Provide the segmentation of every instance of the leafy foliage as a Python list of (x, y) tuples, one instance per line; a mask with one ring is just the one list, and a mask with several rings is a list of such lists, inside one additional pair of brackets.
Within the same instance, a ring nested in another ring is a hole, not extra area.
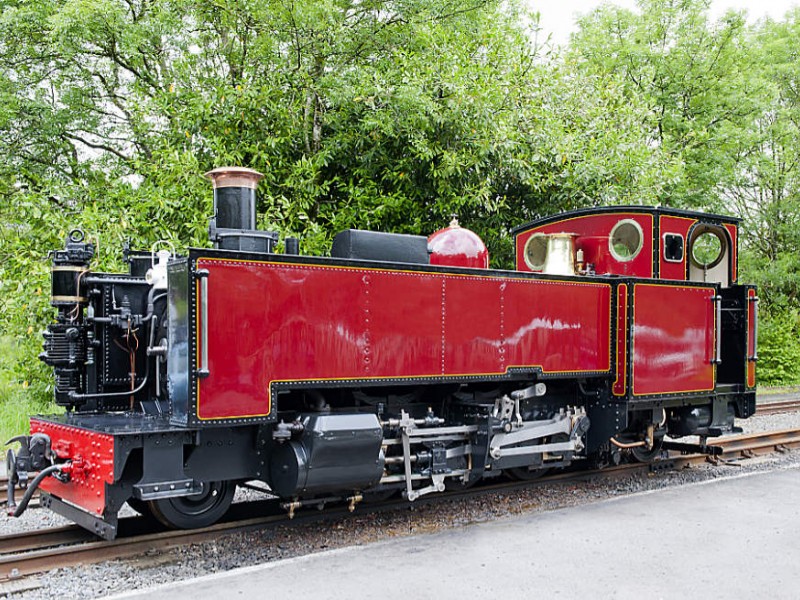
[(800, 315), (796, 309), (785, 311), (773, 311), (766, 319), (762, 319), (759, 335), (759, 353), (758, 374), (761, 383), (768, 385), (782, 385), (796, 383), (800, 378)]
[(52, 392), (49, 381), (49, 377), (44, 377), (45, 373), (34, 373), (32, 378), (26, 378), (21, 372), (20, 367), (25, 368), (15, 360), (20, 347), (8, 338), (0, 338), (0, 443), (4, 443), (13, 436), (28, 430), (28, 419), (31, 414), (51, 413), (57, 411), (51, 401)]

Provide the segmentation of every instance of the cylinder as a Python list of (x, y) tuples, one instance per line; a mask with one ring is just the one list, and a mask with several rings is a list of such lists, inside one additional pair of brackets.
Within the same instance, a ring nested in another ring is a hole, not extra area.
[(301, 495), (351, 490), (364, 490), (378, 483), (382, 475), (385, 463), (382, 448), (382, 429), (376, 415), (364, 413), (341, 413), (337, 414), (304, 415), (300, 419), (304, 426), (302, 435), (298, 439), (274, 445), (271, 452), (269, 485), (274, 493), (284, 498)]
[(52, 306), (72, 307), (76, 304), (83, 304), (87, 303), (85, 278), (89, 272), (89, 266), (94, 254), (94, 246), (86, 241), (82, 230), (74, 229), (67, 236), (64, 249), (52, 252), (51, 283), (51, 302)]
[(77, 303), (84, 304), (88, 301), (85, 295), (85, 285), (82, 285), (81, 279), (88, 271), (88, 266), (62, 265), (54, 265), (51, 269), (51, 305), (56, 306), (70, 306)]
[(214, 192), (214, 210), (217, 228), (222, 229), (247, 230), (254, 230), (256, 222), (256, 187), (263, 175), (257, 171), (241, 167), (220, 167), (204, 174), (212, 181)]

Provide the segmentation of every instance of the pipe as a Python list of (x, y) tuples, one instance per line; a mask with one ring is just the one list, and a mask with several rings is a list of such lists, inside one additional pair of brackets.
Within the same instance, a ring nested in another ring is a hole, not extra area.
[[(142, 381), (138, 386), (133, 389), (120, 392), (110, 392), (87, 394), (80, 394), (74, 391), (69, 393), (70, 400), (92, 399), (113, 398), (132, 396), (144, 389), (148, 383), (150, 370), (150, 359), (146, 361), (145, 373)], [(154, 332), (157, 325), (157, 317), (153, 315), (150, 332), (150, 346), (152, 346), (154, 338)]]
[[(156, 296), (154, 296), (155, 287), (148, 292), (147, 305), (147, 313), (141, 320), (142, 323), (149, 323), (155, 316), (155, 310), (154, 308), (155, 302), (167, 297), (167, 293), (162, 293)], [(86, 320), (93, 323), (106, 324), (112, 324), (115, 320), (111, 317), (91, 317)]]
[(639, 447), (646, 446), (646, 442), (642, 441), (631, 443), (625, 443), (617, 441), (614, 437), (611, 437), (610, 440), (611, 443), (616, 446), (623, 449), (627, 449)]
[(85, 277), (84, 282), (88, 285), (105, 285), (109, 284), (132, 285), (151, 285), (143, 279), (128, 279), (120, 277), (90, 277)]
[(584, 396), (591, 397), (600, 397), (600, 389), (592, 391), (588, 390), (585, 386), (585, 381), (578, 380), (578, 386), (580, 391)]
[[(10, 510), (16, 506), (16, 502), (14, 497), (16, 484), (18, 480), (16, 473), (16, 458), (13, 449), (9, 448), (7, 452), (6, 464), (7, 478), (7, 508), (10, 514)], [(8, 444), (12, 443), (11, 439)]]
[(28, 487), (23, 497), (17, 507), (14, 497), (14, 482), (9, 477), (8, 488), (8, 498), (7, 511), (10, 516), (19, 517), (25, 512), (29, 503), (42, 481), (53, 473), (62, 471), (66, 465), (72, 463), (64, 463), (62, 464), (52, 465), (44, 469), (36, 476)]

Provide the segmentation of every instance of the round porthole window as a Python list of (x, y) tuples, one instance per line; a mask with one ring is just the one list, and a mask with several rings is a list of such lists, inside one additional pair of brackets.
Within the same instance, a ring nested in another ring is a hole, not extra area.
[(706, 228), (698, 231), (693, 237), (691, 253), (691, 257), (696, 266), (707, 269), (712, 268), (718, 264), (722, 259), (724, 252), (725, 244), (719, 231), (715, 229), (710, 229)]
[(541, 271), (544, 267), (547, 255), (547, 235), (538, 233), (531, 236), (527, 241), (524, 247), (524, 258), (525, 262), (530, 269), (536, 271)]
[(644, 236), (641, 227), (636, 221), (629, 219), (625, 219), (618, 222), (611, 231), (609, 238), (609, 248), (613, 257), (619, 261), (626, 262), (634, 259), (642, 249)]

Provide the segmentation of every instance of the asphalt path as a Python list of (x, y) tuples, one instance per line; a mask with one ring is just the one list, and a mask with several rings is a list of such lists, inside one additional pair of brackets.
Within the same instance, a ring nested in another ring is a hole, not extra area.
[(435, 534), (406, 537), (283, 560), (112, 597), (116, 600), (217, 600), (221, 598), (285, 598), (415, 600), (457, 598), (627, 599), (674, 598), (797, 599), (800, 593), (800, 468), (745, 475), (627, 496), (593, 504), (451, 529)]

